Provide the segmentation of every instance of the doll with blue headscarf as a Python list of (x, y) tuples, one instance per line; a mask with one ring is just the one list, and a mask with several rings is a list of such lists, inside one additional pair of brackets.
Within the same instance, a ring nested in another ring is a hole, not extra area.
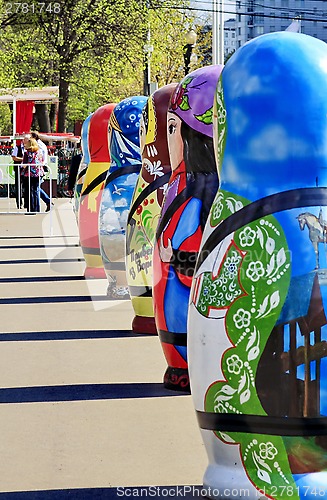
[(147, 98), (142, 96), (134, 96), (125, 99), (115, 106), (109, 124), (109, 145), (111, 162), (102, 196), (100, 211), (99, 227), (100, 235), (100, 249), (103, 262), (109, 283), (108, 293), (114, 297), (119, 297), (119, 292), (126, 294), (125, 289), (116, 288), (116, 284), (126, 286), (125, 255), (125, 236), (128, 213), (135, 187), (141, 167), (141, 159), (139, 133), (141, 114)]

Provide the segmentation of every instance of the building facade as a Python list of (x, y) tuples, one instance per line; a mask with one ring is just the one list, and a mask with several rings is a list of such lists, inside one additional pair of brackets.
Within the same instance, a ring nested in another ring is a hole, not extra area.
[(228, 19), (228, 20), (224, 22), (224, 56), (225, 58), (236, 50), (236, 37), (235, 20), (234, 18), (232, 19)]
[(315, 37), (327, 42), (327, 0), (318, 1), (310, 0), (267, 0), (264, 2), (257, 2), (253, 0), (242, 1), (236, 0), (235, 36), (236, 48), (238, 48), (251, 39), (263, 34), (278, 31), (284, 31), (291, 23), (293, 19), (300, 19), (301, 32)]

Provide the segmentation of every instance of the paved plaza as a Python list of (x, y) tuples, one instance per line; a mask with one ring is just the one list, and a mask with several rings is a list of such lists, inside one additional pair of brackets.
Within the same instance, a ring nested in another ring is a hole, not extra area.
[[(59, 199), (51, 213), (32, 216), (14, 213), (5, 200), (0, 203), (1, 234), (0, 285), (1, 334), (0, 339), (0, 471), (0, 498), (35, 499), (143, 498), (182, 497), (176, 486), (200, 485), (207, 461), (190, 395), (165, 390), (161, 382), (166, 365), (157, 336), (135, 335), (131, 330), (133, 311), (129, 300), (111, 301), (106, 298), (107, 280), (84, 280), (83, 275), (85, 264), (79, 244), (78, 231), (70, 200)], [(199, 491), (184, 488), (184, 499), (199, 496)], [(135, 487), (158, 487), (146, 490)]]

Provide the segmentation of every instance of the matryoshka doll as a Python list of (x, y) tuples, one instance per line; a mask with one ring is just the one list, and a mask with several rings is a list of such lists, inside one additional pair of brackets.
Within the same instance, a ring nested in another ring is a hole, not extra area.
[(80, 201), (80, 197), (83, 184), (85, 177), (86, 171), (90, 161), (89, 142), (89, 127), (91, 118), (93, 114), (92, 112), (84, 121), (82, 125), (81, 136), (81, 140), (82, 158), (78, 170), (74, 192), (74, 211), (77, 222), (78, 220), (78, 214)]
[(327, 239), (327, 44), (317, 39), (300, 33), (280, 32), (260, 36), (241, 47), (227, 62), (217, 89), (215, 117), (215, 137), (220, 187), (211, 209), (202, 242), (192, 286), (188, 331), (189, 335), (188, 352), (192, 395), (210, 462), (204, 476), (204, 487), (210, 497), (218, 497), (218, 491), (233, 491), (233, 498), (308, 499), (327, 496), (327, 310), (327, 264), (325, 246)]
[(107, 295), (112, 298), (123, 298), (128, 296), (125, 260), (125, 237), (128, 214), (134, 190), (141, 167), (140, 143), (139, 134), (141, 114), (147, 98), (143, 96), (131, 96), (117, 104), (112, 114), (109, 125), (109, 137), (111, 164), (106, 179), (101, 201), (99, 221), (100, 241), (100, 249), (104, 267), (109, 283)]
[(99, 232), (98, 224), (100, 203), (105, 179), (110, 165), (110, 161), (108, 141), (108, 125), (110, 117), (115, 105), (113, 103), (102, 106), (94, 112), (90, 120), (89, 131), (89, 140), (90, 162), (86, 171), (81, 193), (78, 222), (80, 239), (80, 243), (84, 256), (86, 264), (86, 268), (84, 274), (85, 278), (106, 278), (100, 253)]
[(214, 94), (222, 66), (214, 65), (198, 69), (186, 76), (177, 87), (173, 93), (167, 117), (167, 133), (172, 173), (166, 193), (157, 230), (153, 259), (153, 288), (155, 319), (159, 336), (168, 365), (164, 378), (165, 387), (178, 390), (189, 390), (189, 383), (186, 348), (187, 344), (187, 323), (188, 305), (191, 281), (204, 226), (213, 200), (218, 187), (218, 179), (214, 156), (212, 134), (212, 113)]
[(142, 161), (142, 166), (134, 193), (128, 218), (126, 233), (126, 264), (127, 280), (135, 314), (132, 324), (133, 331), (141, 333), (157, 333), (154, 317), (152, 293), (152, 257), (155, 235), (165, 191), (167, 187), (171, 172), (167, 140), (167, 114), (169, 101), (176, 84), (171, 84), (161, 88), (153, 93), (148, 99), (142, 114), (140, 130), (140, 141)]

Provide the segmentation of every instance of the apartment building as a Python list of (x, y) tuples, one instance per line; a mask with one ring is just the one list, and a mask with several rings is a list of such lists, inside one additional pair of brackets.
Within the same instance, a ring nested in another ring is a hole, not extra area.
[(327, 42), (327, 0), (260, 0), (256, 1), (252, 0), (236, 0), (235, 36), (236, 48), (240, 47), (249, 40), (265, 33), (285, 30), (295, 18), (301, 19), (301, 32), (315, 37)]
[(236, 19), (232, 18), (224, 22), (224, 56), (225, 58), (236, 50), (236, 45), (235, 20)]

